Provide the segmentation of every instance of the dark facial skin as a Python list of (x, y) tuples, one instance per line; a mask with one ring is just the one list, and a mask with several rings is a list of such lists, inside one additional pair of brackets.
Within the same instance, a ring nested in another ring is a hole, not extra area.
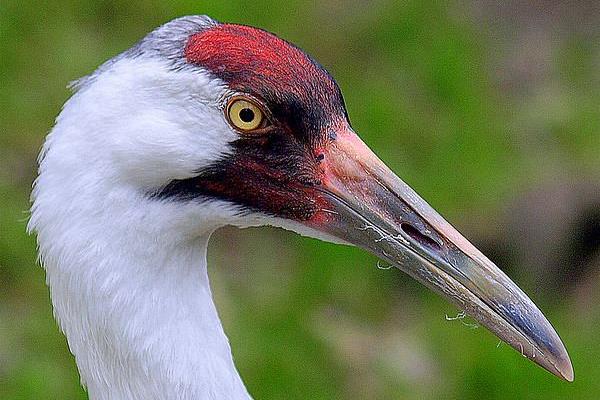
[(212, 166), (202, 170), (194, 178), (172, 182), (160, 193), (160, 197), (175, 197), (180, 199), (215, 198), (229, 201), (248, 209), (279, 217), (302, 221), (310, 219), (318, 209), (319, 197), (314, 193), (314, 187), (320, 185), (320, 164), (324, 157), (322, 149), (335, 140), (337, 127), (348, 124), (344, 102), (339, 88), (327, 71), (297, 47), (267, 32), (246, 26), (223, 24), (191, 36), (185, 50), (187, 62), (202, 67), (227, 83), (232, 90), (251, 96), (263, 110), (267, 119), (267, 126), (258, 133), (240, 133), (239, 139), (232, 143), (233, 153)]

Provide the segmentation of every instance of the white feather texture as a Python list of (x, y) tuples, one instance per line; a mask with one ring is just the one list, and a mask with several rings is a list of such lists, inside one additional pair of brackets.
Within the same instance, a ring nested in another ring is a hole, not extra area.
[(213, 303), (207, 275), (206, 250), (210, 234), (217, 227), (231, 223), (241, 224), (235, 207), (221, 202), (169, 202), (150, 198), (147, 193), (175, 179), (191, 177), (197, 169), (214, 161), (229, 150), (228, 144), (236, 135), (226, 123), (222, 109), (223, 99), (228, 93), (223, 83), (199, 71), (173, 69), (166, 61), (144, 57), (122, 57), (107, 66), (67, 102), (44, 146), (33, 196), (34, 202), (29, 228), (37, 232), (41, 259), (46, 271), (56, 318), (65, 334), (91, 399), (249, 399), (248, 394), (234, 366), (229, 345)]

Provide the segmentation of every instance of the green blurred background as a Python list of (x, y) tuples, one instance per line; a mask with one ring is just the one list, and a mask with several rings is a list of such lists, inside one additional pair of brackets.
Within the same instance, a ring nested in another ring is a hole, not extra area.
[(217, 302), (240, 371), (252, 395), (258, 399), (414, 399), (599, 399), (600, 393), (600, 8), (595, 1), (568, 2), (468, 1), (455, 2), (375, 0), (272, 1), (35, 1), (1, 0), (0, 13), (0, 399), (85, 399), (73, 359), (53, 319), (42, 268), (36, 265), (35, 239), (25, 234), (30, 186), (35, 176), (36, 155), (62, 104), (70, 95), (65, 84), (94, 70), (100, 63), (126, 49), (153, 28), (179, 15), (206, 13), (219, 20), (254, 25), (270, 30), (306, 49), (335, 76), (344, 93), (353, 126), (381, 158), (514, 278), (545, 312), (562, 337), (572, 357), (576, 378), (570, 385), (543, 371), (470, 320), (448, 320), (460, 312), (398, 271), (379, 269), (374, 258), (358, 250), (319, 242), (274, 229), (222, 229), (210, 244), (210, 273)]

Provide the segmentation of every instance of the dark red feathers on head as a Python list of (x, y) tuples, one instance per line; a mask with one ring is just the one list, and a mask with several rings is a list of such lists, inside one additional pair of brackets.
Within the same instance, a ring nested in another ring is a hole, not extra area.
[(249, 93), (263, 100), (275, 116), (295, 131), (305, 131), (321, 127), (334, 119), (346, 118), (341, 92), (327, 71), (300, 49), (270, 33), (259, 29), (241, 25), (221, 24), (193, 35), (189, 38), (185, 51), (186, 60), (205, 69), (222, 80), (234, 90)]
[(191, 36), (185, 50), (186, 59), (190, 62), (204, 67), (233, 86), (260, 91), (261, 85), (267, 83), (282, 91), (297, 91), (298, 80), (316, 85), (323, 85), (332, 90), (335, 85), (329, 75), (317, 64), (300, 49), (270, 33), (259, 29), (240, 25), (222, 24)]

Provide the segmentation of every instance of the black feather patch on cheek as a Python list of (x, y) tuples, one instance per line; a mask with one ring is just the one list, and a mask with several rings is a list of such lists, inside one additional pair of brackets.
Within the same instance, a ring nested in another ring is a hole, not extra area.
[(263, 143), (250, 139), (243, 139), (233, 144), (236, 152), (212, 166), (199, 172), (198, 176), (189, 179), (173, 181), (158, 193), (155, 197), (185, 201), (210, 198), (227, 201), (252, 211), (274, 216), (301, 221), (309, 219), (315, 214), (318, 208), (315, 186), (321, 184), (317, 174), (317, 163), (314, 158), (304, 147), (276, 137)]

